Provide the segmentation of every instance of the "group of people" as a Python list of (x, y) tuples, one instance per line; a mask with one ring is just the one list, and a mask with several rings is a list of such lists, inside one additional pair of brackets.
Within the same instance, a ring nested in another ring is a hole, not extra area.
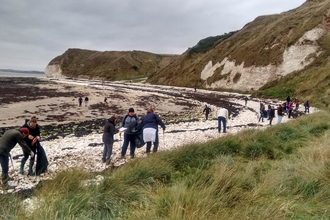
[(119, 132), (124, 132), (124, 140), (121, 148), (121, 158), (125, 157), (129, 145), (130, 147), (130, 155), (132, 159), (135, 155), (136, 145), (136, 139), (140, 132), (142, 132), (143, 140), (146, 145), (146, 153), (150, 153), (152, 144), (153, 144), (153, 152), (157, 152), (159, 143), (158, 130), (158, 125), (162, 128), (164, 133), (166, 127), (162, 120), (158, 114), (154, 113), (154, 109), (150, 107), (147, 111), (147, 114), (140, 120), (135, 113), (134, 108), (129, 108), (128, 112), (123, 118), (120, 125), (120, 129), (115, 129), (116, 121), (117, 117), (114, 115), (107, 119), (104, 129), (103, 135), (102, 139), (104, 143), (104, 148), (102, 158), (102, 162), (106, 163), (106, 165), (110, 165), (111, 163), (112, 150), (114, 141), (114, 137), (113, 136)]
[[(79, 103), (79, 107), (83, 106), (82, 105), (83, 99), (82, 97), (79, 97), (78, 102)], [(89, 98), (87, 97), (85, 97), (84, 102), (85, 102), (85, 106), (88, 106)]]
[[(281, 123), (283, 116), (288, 116), (288, 118), (294, 117), (293, 116), (293, 111), (298, 111), (300, 103), (299, 99), (295, 98), (293, 102), (290, 97), (289, 95), (286, 100), (283, 104), (279, 104), (276, 110), (277, 110), (278, 121), (277, 122), (278, 124)], [(260, 106), (259, 123), (261, 119), (264, 122), (264, 118), (268, 118), (266, 119), (269, 120), (269, 125), (272, 125), (273, 118), (275, 118), (275, 107), (270, 105), (268, 105), (268, 109), (266, 111), (265, 105), (261, 102), (260, 101)], [(309, 100), (304, 101), (304, 113), (309, 113), (310, 103), (309, 105)]]
[[(20, 170), (20, 174), (24, 174), (24, 166), (30, 156), (29, 168), (28, 171), (28, 175), (32, 176), (41, 174), (47, 170), (48, 162), (46, 155), (39, 141), (40, 139), (40, 128), (37, 123), (37, 119), (34, 115), (31, 119), (26, 119), (24, 123), (21, 128), (17, 129), (11, 129), (6, 131), (3, 135), (0, 140), (0, 160), (2, 172), (2, 178), (1, 176), (2, 185), (2, 189), (5, 190), (16, 188), (8, 184), (8, 181), (12, 180), (8, 173), (9, 171), (9, 158), (11, 158), (10, 152), (14, 148), (16, 144), (20, 145), (23, 151), (23, 157), (21, 160)], [(34, 170), (35, 156), (37, 154), (37, 160), (36, 170)]]

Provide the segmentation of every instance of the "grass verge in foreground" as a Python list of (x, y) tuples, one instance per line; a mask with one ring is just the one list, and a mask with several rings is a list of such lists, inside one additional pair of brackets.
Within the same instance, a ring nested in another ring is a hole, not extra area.
[(244, 131), (234, 136), (228, 136), (201, 144), (195, 144), (183, 147), (177, 150), (153, 154), (145, 158), (137, 158), (129, 162), (119, 169), (104, 173), (105, 179), (98, 185), (82, 185), (82, 180), (92, 178), (94, 174), (90, 174), (78, 169), (58, 174), (55, 179), (44, 183), (34, 194), (34, 208), (24, 208), (21, 200), (12, 196), (4, 196), (0, 198), (2, 206), (0, 214), (2, 218), (14, 219), (172, 219), (325, 219), (329, 217), (328, 207), (330, 202), (330, 150), (328, 146), (330, 139), (330, 114), (326, 112), (319, 112), (287, 123), (270, 127), (262, 131), (253, 129)]

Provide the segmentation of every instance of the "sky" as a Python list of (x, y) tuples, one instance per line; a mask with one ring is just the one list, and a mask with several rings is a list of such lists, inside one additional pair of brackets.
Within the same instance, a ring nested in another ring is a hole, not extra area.
[(76, 48), (101, 51), (124, 51), (137, 50), (160, 54), (181, 54), (198, 43), (198, 41), (207, 37), (220, 35), (233, 31), (239, 30), (245, 25), (261, 15), (278, 14), (298, 7), (303, 4), (306, 0), (88, 0), (27, 0), (0, 0), (0, 69), (28, 70), (43, 71), (52, 59), (62, 54), (69, 48)]

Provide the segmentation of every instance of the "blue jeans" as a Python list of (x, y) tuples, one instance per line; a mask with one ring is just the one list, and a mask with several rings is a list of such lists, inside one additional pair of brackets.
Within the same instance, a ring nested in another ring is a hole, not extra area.
[(282, 117), (282, 115), (278, 115), (278, 123), (277, 121), (278, 124), (281, 123), (283, 115)]
[(218, 119), (218, 131), (220, 134), (221, 128), (221, 121), (223, 124), (223, 131), (225, 134), (226, 130), (226, 118), (222, 116), (219, 116)]
[(2, 176), (8, 175), (9, 167), (9, 157), (5, 155), (0, 154), (0, 160), (2, 171)]
[[(153, 147), (154, 145), (153, 152), (157, 152), (159, 143), (158, 130), (156, 132), (155, 142), (153, 142)], [(146, 142), (146, 152), (149, 153), (151, 149), (151, 142)]]
[(135, 148), (135, 134), (128, 134), (124, 132), (124, 140), (122, 148), (122, 153), (121, 151), (122, 156), (126, 155), (126, 153), (129, 143), (130, 145), (130, 155), (133, 156), (134, 156), (136, 146)]

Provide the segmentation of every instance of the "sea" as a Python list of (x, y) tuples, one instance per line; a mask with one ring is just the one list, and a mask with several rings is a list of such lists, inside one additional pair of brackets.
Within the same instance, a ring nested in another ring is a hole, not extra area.
[(43, 72), (35, 71), (25, 71), (7, 70), (1, 70), (0, 68), (0, 77), (24, 77), (41, 78), (46, 78), (45, 74)]

